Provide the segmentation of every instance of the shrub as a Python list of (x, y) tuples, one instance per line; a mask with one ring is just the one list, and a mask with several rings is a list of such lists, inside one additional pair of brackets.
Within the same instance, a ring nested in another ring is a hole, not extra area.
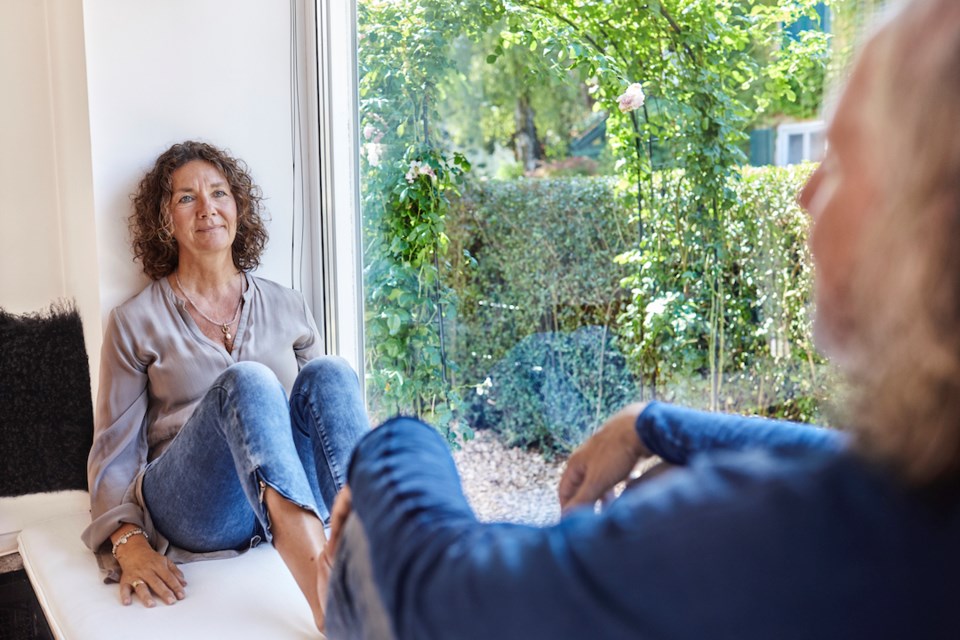
[(542, 163), (535, 168), (529, 175), (530, 177), (543, 178), (558, 178), (580, 176), (592, 176), (597, 175), (599, 167), (598, 163), (590, 157), (572, 156), (563, 159)]
[(616, 347), (616, 338), (604, 327), (590, 326), (569, 333), (561, 332), (539, 333), (525, 337), (491, 368), (488, 377), (478, 386), (466, 414), (473, 428), (490, 428), (502, 436), (507, 445), (535, 447), (549, 455), (555, 452), (569, 453), (597, 428), (605, 418), (631, 400), (635, 395), (636, 387), (623, 356)]
[[(448, 283), (458, 299), (457, 324), (449, 329), (451, 358), (457, 364), (456, 384), (471, 401), (466, 418), (475, 426), (497, 428), (510, 442), (568, 452), (613, 410), (633, 398), (662, 398), (695, 406), (808, 421), (823, 421), (821, 406), (832, 379), (812, 345), (810, 316), (812, 269), (806, 242), (807, 220), (794, 198), (811, 167), (745, 169), (739, 180), (729, 182), (738, 204), (733, 210), (707, 214), (680, 171), (655, 173), (653, 185), (658, 199), (644, 208), (644, 240), (639, 243), (633, 203), (623, 202), (613, 178), (586, 178), (492, 181), (474, 185), (451, 205), (447, 228), (450, 240)], [(708, 345), (712, 330), (723, 352), (713, 378)], [(711, 308), (720, 293), (720, 313), (711, 325)]]
[[(737, 207), (720, 213), (705, 212), (679, 170), (655, 175), (654, 186), (659, 198), (645, 214), (646, 239), (640, 249), (624, 253), (618, 260), (636, 268), (623, 283), (631, 289), (631, 300), (618, 320), (623, 349), (644, 386), (642, 395), (680, 401), (698, 407), (810, 421), (823, 421), (822, 406), (831, 379), (828, 368), (813, 346), (811, 320), (812, 263), (806, 243), (808, 218), (796, 204), (796, 195), (812, 167), (745, 169), (739, 180), (729, 184), (736, 194)], [(711, 344), (719, 345), (712, 355)]]
[(485, 379), (492, 364), (500, 359), (523, 338), (537, 332), (571, 332), (583, 326), (613, 327), (627, 294), (619, 284), (628, 271), (612, 259), (627, 248), (631, 242), (629, 222), (618, 201), (612, 179), (571, 178), (567, 179), (526, 179), (487, 182), (472, 186), (451, 208), (448, 218), (450, 272), (445, 281), (456, 291), (458, 322), (450, 331), (452, 358), (460, 365), (459, 383), (472, 386)]

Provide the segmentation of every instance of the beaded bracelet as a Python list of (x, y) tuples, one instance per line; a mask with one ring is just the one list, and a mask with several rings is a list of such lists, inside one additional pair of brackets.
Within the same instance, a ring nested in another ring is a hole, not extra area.
[(138, 527), (125, 533), (113, 544), (112, 551), (112, 555), (117, 558), (116, 554), (119, 547), (120, 546), (127, 543), (130, 538), (137, 535), (142, 535), (145, 539), (149, 540), (149, 536), (143, 529)]

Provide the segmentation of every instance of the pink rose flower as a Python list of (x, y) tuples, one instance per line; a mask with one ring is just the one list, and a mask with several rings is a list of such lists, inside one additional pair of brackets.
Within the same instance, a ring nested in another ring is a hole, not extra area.
[(411, 161), (409, 168), (405, 176), (406, 181), (412, 184), (415, 180), (420, 174), (420, 167), (421, 163), (418, 161)]
[(363, 138), (374, 143), (379, 143), (384, 136), (384, 132), (379, 129), (375, 126), (371, 124), (366, 124), (363, 129)]
[(370, 142), (361, 146), (361, 155), (365, 155), (370, 166), (377, 167), (380, 165), (381, 158), (383, 151), (383, 145), (374, 142)]
[(437, 177), (433, 169), (429, 164), (417, 160), (411, 161), (409, 169), (405, 176), (406, 181), (411, 184), (421, 175), (429, 176), (431, 180), (436, 181)]
[(642, 87), (640, 83), (632, 83), (623, 94), (618, 97), (619, 109), (624, 113), (635, 110), (643, 106), (645, 97)]

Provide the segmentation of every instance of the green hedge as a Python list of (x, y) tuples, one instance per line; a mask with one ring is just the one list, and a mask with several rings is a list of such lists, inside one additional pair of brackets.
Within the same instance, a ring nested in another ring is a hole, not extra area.
[(567, 179), (528, 179), (483, 182), (466, 191), (462, 198), (452, 206), (447, 222), (451, 272), (463, 274), (449, 283), (457, 293), (459, 321), (455, 330), (453, 352), (466, 381), (483, 380), (492, 360), (498, 360), (522, 338), (536, 332), (569, 332), (586, 325), (612, 326), (628, 296), (619, 283), (629, 270), (613, 261), (636, 240), (636, 232), (619, 204), (611, 180), (599, 178), (571, 178)]
[(447, 218), (453, 273), (465, 274), (451, 284), (458, 297), (458, 321), (450, 332), (452, 357), (459, 365), (458, 382), (466, 387), (464, 398), (472, 401), (466, 415), (472, 426), (496, 428), (511, 444), (534, 445), (545, 451), (572, 449), (607, 415), (635, 395), (636, 387), (616, 343), (617, 318), (630, 298), (619, 282), (629, 271), (613, 260), (636, 241), (636, 230), (621, 207), (611, 179), (569, 178), (565, 179), (529, 179), (484, 182), (467, 191)]
[(452, 205), (447, 221), (450, 246), (446, 283), (456, 292), (457, 315), (449, 324), (449, 354), (457, 369), (455, 381), (470, 406), (465, 416), (473, 426), (495, 428), (514, 444), (535, 445), (547, 451), (570, 451), (611, 412), (630, 399), (660, 398), (696, 406), (810, 421), (822, 421), (821, 404), (831, 380), (811, 341), (810, 307), (811, 265), (806, 243), (807, 220), (794, 200), (811, 167), (804, 167), (748, 169), (728, 186), (736, 192), (736, 211), (711, 212), (685, 184), (682, 172), (656, 173), (643, 215), (642, 242), (633, 197), (611, 178), (528, 179), (484, 182), (471, 187)]
[(631, 364), (643, 382), (645, 397), (661, 397), (700, 407), (823, 423), (822, 405), (833, 378), (812, 344), (811, 316), (812, 263), (807, 246), (808, 218), (796, 203), (796, 195), (812, 169), (810, 165), (782, 168), (745, 169), (739, 180), (729, 183), (738, 205), (734, 210), (714, 212), (685, 187), (683, 172), (662, 173), (653, 177), (656, 199), (645, 213), (647, 234), (644, 245), (618, 258), (635, 269), (623, 283), (631, 289), (632, 301), (619, 319), (618, 330)]

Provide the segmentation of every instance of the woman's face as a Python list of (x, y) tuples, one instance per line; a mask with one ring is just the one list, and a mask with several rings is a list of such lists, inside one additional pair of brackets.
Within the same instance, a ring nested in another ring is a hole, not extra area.
[(193, 160), (176, 169), (171, 176), (172, 192), (168, 207), (173, 229), (173, 235), (179, 245), (180, 259), (200, 259), (225, 253), (229, 255), (236, 234), (237, 208), (229, 183), (223, 174), (210, 163), (200, 160)]
[(854, 72), (827, 131), (828, 149), (826, 156), (800, 193), (799, 202), (812, 218), (810, 243), (815, 265), (815, 335), (819, 346), (831, 355), (843, 359), (851, 336), (857, 331), (852, 292), (858, 268), (863, 269), (866, 256), (862, 251), (861, 241), (880, 200), (879, 160), (882, 150), (878, 144), (879, 136), (870, 135), (867, 114), (871, 69), (865, 64), (866, 56)]

